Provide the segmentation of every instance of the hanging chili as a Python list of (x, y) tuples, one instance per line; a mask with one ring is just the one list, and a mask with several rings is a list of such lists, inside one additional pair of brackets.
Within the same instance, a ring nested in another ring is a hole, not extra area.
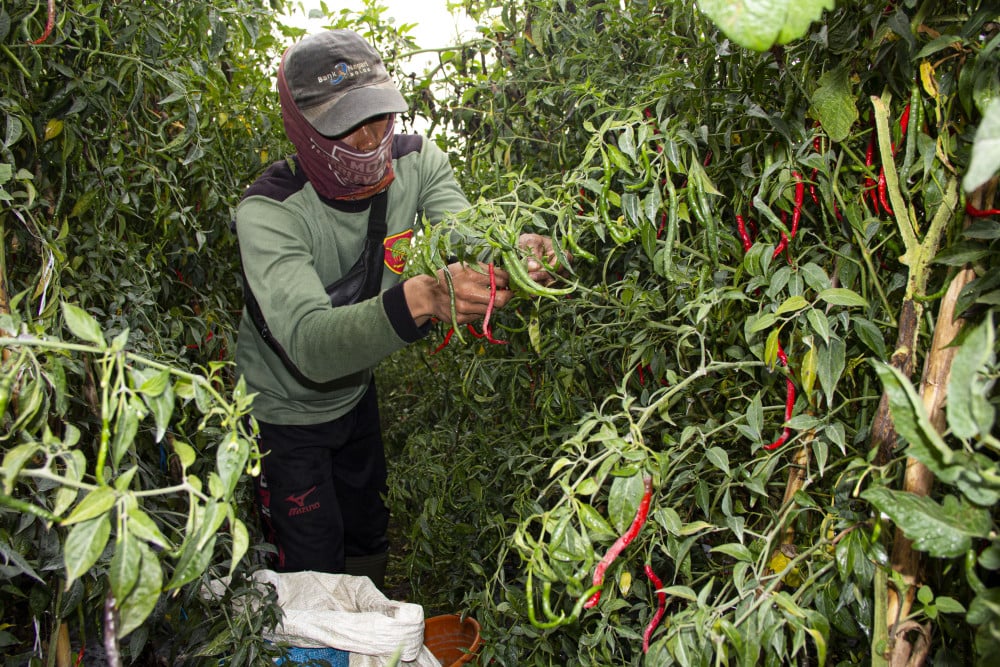
[(887, 188), (887, 183), (884, 165), (880, 169), (877, 187), (878, 195), (878, 199), (887, 215), (895, 215), (889, 203)]
[(653, 586), (657, 596), (657, 609), (645, 629), (643, 637), (643, 654), (648, 653), (650, 641), (653, 633), (665, 614), (666, 600), (666, 593), (662, 591), (663, 585), (662, 581), (654, 572), (650, 564), (646, 564), (644, 568), (647, 577)]
[[(879, 202), (875, 191), (876, 185), (876, 181), (870, 176), (866, 176), (863, 191), (863, 196), (870, 194), (875, 215), (879, 215)], [(865, 166), (871, 170), (874, 160), (875, 134), (873, 129), (866, 149), (865, 158)]]
[[(785, 232), (781, 232), (780, 240), (773, 253), (772, 259), (776, 259), (788, 246), (789, 240), (788, 236)], [(780, 217), (783, 224), (787, 222), (787, 213), (783, 210)]]
[(494, 263), (488, 264), (488, 271), (490, 287), (490, 294), (488, 303), (483, 322), (483, 333), (489, 342), (493, 344), (507, 344), (507, 341), (499, 340), (494, 337), (492, 331), (491, 322), (490, 322), (496, 299), (497, 290)]
[(41, 35), (37, 39), (29, 41), (32, 44), (40, 44), (46, 41), (51, 34), (54, 28), (56, 15), (55, 6), (55, 0), (48, 0), (47, 5), (47, 15), (45, 27)]
[(450, 327), (445, 336), (443, 342), (438, 345), (430, 354), (432, 355), (436, 354), (448, 346), (455, 332), (454, 327)]
[[(790, 377), (786, 377), (786, 399), (784, 421), (786, 423), (791, 419), (793, 411), (796, 395), (796, 391), (794, 383)], [(783, 429), (779, 438), (770, 444), (762, 448), (768, 451), (775, 450), (787, 441), (791, 434), (791, 429), (786, 425)], [(779, 363), (785, 367), (789, 366), (787, 356), (779, 342), (777, 353)]]
[(968, 202), (965, 204), (965, 213), (971, 217), (979, 218), (995, 216), (1000, 216), (1000, 209), (996, 208), (984, 209), (979, 209)]
[(801, 216), (801, 212), (804, 199), (804, 184), (801, 175), (796, 171), (792, 171), (792, 176), (795, 182), (794, 199), (794, 205), (792, 217), (792, 225), (790, 231), (790, 237), (794, 239), (798, 229)]
[(648, 515), (652, 494), (652, 477), (647, 475), (643, 478), (644, 492), (635, 516), (631, 524), (624, 534), (619, 537), (612, 545), (596, 567), (593, 577), (593, 586), (599, 588), (586, 601), (582, 607), (589, 609), (597, 605), (601, 597), (601, 589), (607, 568), (614, 562), (621, 553), (636, 537), (645, 523)]
[(753, 245), (747, 230), (745, 221), (742, 215), (736, 215), (737, 230), (745, 252), (749, 252)]

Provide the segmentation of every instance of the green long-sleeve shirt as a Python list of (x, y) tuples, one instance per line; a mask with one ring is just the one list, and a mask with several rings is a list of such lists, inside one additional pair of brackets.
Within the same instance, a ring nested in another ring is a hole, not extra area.
[[(388, 253), (379, 296), (348, 306), (332, 307), (324, 288), (347, 272), (359, 257), (368, 228), (368, 200), (360, 202), (337, 202), (320, 197), (294, 162), (284, 161), (272, 165), (247, 191), (236, 210), (236, 226), (245, 277), (272, 334), (296, 367), (309, 379), (324, 386), (320, 389), (305, 386), (294, 378), (277, 354), (263, 341), (244, 308), (236, 351), (237, 371), (245, 378), (249, 391), (256, 393), (254, 416), (268, 423), (301, 425), (321, 423), (340, 417), (354, 406), (369, 386), (373, 366), (385, 357), (426, 334), (428, 327), (418, 327), (408, 312), (398, 270)], [(393, 147), (394, 180), (388, 189), (387, 222), (387, 246), (396, 238), (403, 244), (423, 214), (433, 223), (470, 205), (456, 182), (446, 155), (435, 144), (415, 135), (396, 135)]]

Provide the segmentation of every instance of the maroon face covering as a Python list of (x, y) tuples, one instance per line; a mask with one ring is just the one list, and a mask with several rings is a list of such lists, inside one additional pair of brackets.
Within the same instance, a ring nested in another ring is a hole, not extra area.
[(311, 183), (318, 193), (329, 199), (355, 200), (368, 198), (388, 186), (394, 178), (391, 159), (394, 115), (390, 113), (385, 135), (377, 148), (369, 152), (359, 152), (344, 142), (319, 134), (302, 115), (291, 96), (283, 72), (283, 68), (279, 67), (278, 76), (278, 86), (285, 132), (296, 149), (299, 163)]

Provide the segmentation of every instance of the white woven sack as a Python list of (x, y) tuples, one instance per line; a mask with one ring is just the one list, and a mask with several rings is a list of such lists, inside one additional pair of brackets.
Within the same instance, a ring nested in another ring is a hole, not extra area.
[[(401, 648), (400, 663), (409, 667), (441, 667), (440, 663), (423, 644), (424, 628), (424, 609), (419, 605), (391, 600), (379, 591), (368, 577), (312, 572), (281, 573), (261, 569), (252, 576), (261, 585), (272, 584), (276, 591), (279, 605), (283, 611), (283, 620), (280, 626), (265, 634), (265, 639), (305, 648), (331, 647), (350, 652), (350, 667), (384, 667)], [(225, 582), (211, 582), (210, 587), (214, 593), (221, 595)]]

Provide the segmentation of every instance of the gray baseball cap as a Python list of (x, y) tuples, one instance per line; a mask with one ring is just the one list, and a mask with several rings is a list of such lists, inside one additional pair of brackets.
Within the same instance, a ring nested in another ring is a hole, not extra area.
[(288, 48), (280, 65), (291, 96), (302, 115), (320, 133), (327, 136), (341, 135), (369, 118), (383, 114), (405, 112), (408, 108), (407, 103), (390, 78), (381, 58), (372, 46), (356, 33), (350, 30), (336, 29), (310, 35)]

